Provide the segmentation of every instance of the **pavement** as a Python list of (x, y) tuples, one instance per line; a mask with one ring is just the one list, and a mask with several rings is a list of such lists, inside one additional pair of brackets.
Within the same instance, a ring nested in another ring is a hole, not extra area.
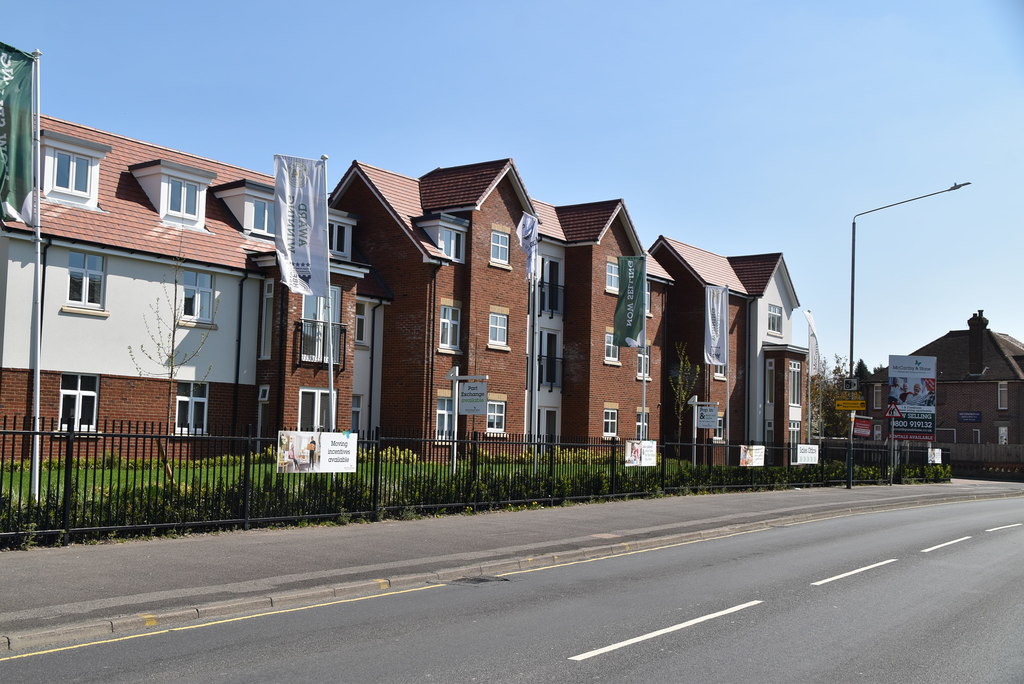
[(69, 642), (109, 638), (239, 615), (370, 595), (466, 577), (484, 576), (804, 521), (898, 509), (988, 499), (1019, 497), (1024, 515), (1024, 483), (956, 479), (949, 483), (845, 488), (815, 488), (765, 492), (681, 496), (347, 525), (240, 531), (6, 552), (0, 553), (0, 656)]

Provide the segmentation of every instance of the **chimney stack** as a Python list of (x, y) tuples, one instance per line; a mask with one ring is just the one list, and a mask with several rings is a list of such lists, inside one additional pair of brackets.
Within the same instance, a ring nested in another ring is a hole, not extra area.
[(983, 310), (979, 310), (968, 320), (969, 332), (969, 347), (968, 351), (969, 369), (969, 373), (973, 375), (979, 375), (983, 373), (984, 369), (984, 355), (983, 353), (985, 334), (989, 321), (983, 315)]

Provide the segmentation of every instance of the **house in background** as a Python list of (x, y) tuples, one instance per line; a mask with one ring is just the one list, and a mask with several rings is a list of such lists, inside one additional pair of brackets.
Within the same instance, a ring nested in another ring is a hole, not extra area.
[[(1024, 344), (1008, 334), (991, 331), (981, 309), (967, 320), (967, 330), (953, 330), (913, 352), (910, 356), (935, 356), (938, 370), (936, 396), (936, 442), (946, 443), (1020, 444), (1024, 435)], [(870, 414), (874, 420), (874, 437), (883, 440), (887, 433), (886, 420), (883, 416), (886, 408), (888, 373), (888, 368), (871, 376), (866, 391)]]

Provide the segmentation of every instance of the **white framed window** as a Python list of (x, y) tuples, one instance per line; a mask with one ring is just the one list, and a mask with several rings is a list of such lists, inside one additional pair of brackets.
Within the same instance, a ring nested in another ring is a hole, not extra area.
[(724, 441), (725, 435), (724, 431), (725, 429), (725, 421), (724, 416), (720, 414), (717, 418), (716, 422), (716, 426), (713, 433), (713, 441)]
[(486, 431), (490, 433), (503, 433), (505, 429), (506, 403), (503, 401), (487, 401), (487, 424)]
[(188, 320), (203, 322), (211, 322), (213, 317), (213, 278), (212, 274), (193, 271), (183, 271), (182, 276), (183, 296), (182, 317)]
[(636, 430), (636, 439), (643, 440), (647, 440), (649, 433), (649, 421), (650, 415), (649, 411), (645, 412), (638, 411), (636, 414), (636, 422), (635, 426)]
[(726, 379), (726, 366), (722, 365), (713, 365), (713, 374), (716, 379)]
[(351, 235), (350, 227), (348, 224), (339, 222), (329, 222), (328, 231), (328, 249), (333, 253), (346, 256), (350, 253)]
[[(882, 426), (878, 424), (874, 424), (872, 429), (873, 433), (873, 439), (876, 441), (882, 441)], [(954, 431), (954, 441), (955, 439), (955, 429)]]
[(197, 183), (192, 182), (178, 178), (171, 177), (168, 181), (169, 185), (168, 204), (168, 214), (190, 218), (198, 217), (199, 195), (199, 187)]
[(605, 333), (604, 356), (604, 360), (608, 362), (619, 363), (619, 347), (614, 342), (614, 337), (613, 333)]
[(641, 379), (650, 379), (650, 348), (646, 346), (637, 348), (637, 377)]
[(435, 434), (437, 439), (450, 439), (454, 434), (454, 410), (453, 399), (450, 397), (438, 397), (436, 404), (436, 430)]
[(99, 167), (101, 162), (111, 150), (109, 146), (45, 130), (42, 132), (43, 154), (43, 193), (46, 198), (95, 210), (98, 206)]
[(57, 150), (55, 155), (54, 187), (67, 192), (83, 196), (90, 196), (90, 171), (92, 160), (88, 157)]
[(801, 363), (798, 361), (789, 361), (789, 404), (795, 406), (801, 405), (802, 399)]
[(997, 426), (997, 443), (1000, 445), (1007, 445), (1009, 442), (1009, 427), (1004, 425), (1005, 426)]
[(507, 346), (508, 342), (508, 315), (506, 314), (491, 312), (489, 316), (488, 343), (494, 345)]
[(298, 427), (299, 431), (332, 431), (331, 416), (330, 390), (321, 388), (299, 388)]
[(618, 292), (619, 288), (619, 267), (617, 262), (609, 261), (606, 264), (606, 279), (605, 290), (611, 292)]
[(645, 315), (651, 315), (652, 311), (651, 306), (652, 302), (651, 295), (651, 283), (649, 280), (645, 280)]
[(456, 262), (464, 263), (464, 232), (447, 227), (442, 227), (439, 232), (440, 238), (440, 242), (439, 246), (447, 257)]
[(603, 412), (603, 437), (613, 437), (617, 436), (618, 428), (618, 409), (613, 409), (605, 408)]
[(275, 212), (273, 203), (263, 200), (258, 199), (253, 201), (253, 231), (269, 235), (276, 235)]
[[(309, 295), (303, 296), (301, 357), (303, 361), (317, 363), (328, 363), (333, 348), (333, 360), (335, 364), (339, 363), (341, 356), (341, 287), (330, 286), (330, 312), (326, 298)], [(328, 312), (330, 316), (330, 340), (332, 344), (328, 347)]]
[(788, 441), (789, 445), (790, 458), (791, 462), (795, 462), (797, 458), (798, 447), (800, 440), (801, 423), (798, 421), (789, 421)]
[(490, 261), (496, 263), (505, 264), (509, 264), (509, 250), (510, 238), (509, 234), (501, 231), (491, 231), (491, 242)]
[(1007, 410), (1009, 407), (1008, 397), (1009, 393), (1008, 385), (1008, 381), (999, 381), (997, 388), (997, 410)]
[(352, 395), (351, 412), (351, 431), (358, 433), (362, 428), (361, 414), (362, 412), (362, 395)]
[(765, 380), (765, 403), (771, 405), (775, 403), (775, 363), (774, 359), (769, 359), (766, 361)]
[(355, 307), (355, 343), (362, 345), (368, 344), (367, 322), (367, 304), (364, 302), (356, 302)]
[(176, 429), (177, 433), (205, 434), (207, 427), (208, 384), (199, 382), (177, 382), (177, 394)]
[(768, 331), (782, 336), (783, 330), (783, 310), (781, 306), (772, 304), (768, 304)]
[(440, 313), (440, 331), (439, 346), (444, 349), (455, 350), (459, 350), (461, 312), (460, 308), (452, 306), (441, 306)]
[(271, 279), (263, 283), (263, 289), (261, 306), (260, 351), (260, 358), (270, 358), (272, 347), (273, 317), (273, 307), (274, 283)]
[(98, 398), (99, 377), (94, 375), (68, 374), (61, 374), (60, 397), (60, 426), (62, 430), (72, 429), (95, 431), (97, 424)]
[(876, 384), (872, 386), (873, 404), (873, 409), (882, 409), (882, 384)]
[(76, 305), (94, 308), (102, 307), (104, 271), (103, 257), (99, 255), (76, 252), (70, 252), (68, 258), (69, 285), (68, 290), (68, 302)]
[(770, 445), (775, 444), (774, 425), (774, 420), (765, 420), (765, 444)]

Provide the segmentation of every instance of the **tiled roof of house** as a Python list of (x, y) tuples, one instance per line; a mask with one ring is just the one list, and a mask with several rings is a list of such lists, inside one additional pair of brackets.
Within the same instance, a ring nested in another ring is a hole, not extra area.
[(355, 160), (352, 164), (353, 169), (363, 173), (400, 221), (402, 227), (425, 253), (436, 258), (445, 258), (443, 251), (437, 247), (424, 231), (415, 225), (415, 220), (425, 214), (424, 209), (420, 202), (420, 181), (416, 179), (360, 162)]
[[(986, 328), (982, 333), (982, 367), (986, 369), (982, 375), (972, 375), (970, 369), (970, 330), (953, 330), (914, 351), (911, 356), (933, 356), (937, 358), (939, 380), (955, 381), (962, 380), (999, 381), (1024, 380), (1024, 344), (1007, 334), (993, 331)], [(870, 380), (874, 382), (885, 382), (888, 377), (888, 368), (871, 375)]]
[(695, 276), (700, 280), (702, 285), (727, 286), (732, 291), (744, 294), (748, 294), (747, 286), (735, 271), (729, 258), (662, 236), (658, 239), (663, 242), (679, 260), (683, 262)]
[[(245, 236), (230, 210), (211, 191), (207, 193), (205, 230), (182, 228), (163, 222), (129, 167), (159, 160), (181, 164), (216, 174), (212, 187), (247, 179), (261, 184), (274, 185), (273, 177), (176, 150), (106, 132), (43, 115), (40, 125), (44, 132), (58, 133), (109, 147), (109, 151), (100, 163), (98, 211), (43, 199), (41, 203), (41, 234), (168, 257), (179, 257), (194, 262), (239, 269), (248, 267), (248, 254), (274, 251), (274, 241)], [(11, 228), (29, 230), (21, 224), (12, 223)]]
[(508, 168), (512, 166), (512, 159), (503, 159), (447, 168), (438, 168), (420, 177), (420, 199), (423, 209), (427, 212), (459, 207), (479, 205), (486, 196), (501, 179)]
[(765, 254), (731, 257), (727, 258), (737, 276), (743, 284), (748, 294), (759, 296), (763, 295), (782, 258), (782, 253)]
[(663, 266), (654, 256), (648, 253), (647, 255), (646, 266), (648, 276), (656, 277), (663, 280), (672, 281), (674, 280), (667, 270)]
[(537, 218), (540, 220), (539, 229), (540, 234), (552, 238), (562, 241), (566, 240), (565, 234), (561, 226), (557, 210), (557, 208), (553, 205), (535, 199), (531, 201), (537, 213)]
[(559, 222), (565, 235), (565, 239), (570, 242), (588, 242), (599, 239), (605, 230), (615, 217), (622, 204), (622, 200), (606, 200), (602, 202), (589, 202), (585, 204), (575, 204), (563, 207), (556, 207)]

